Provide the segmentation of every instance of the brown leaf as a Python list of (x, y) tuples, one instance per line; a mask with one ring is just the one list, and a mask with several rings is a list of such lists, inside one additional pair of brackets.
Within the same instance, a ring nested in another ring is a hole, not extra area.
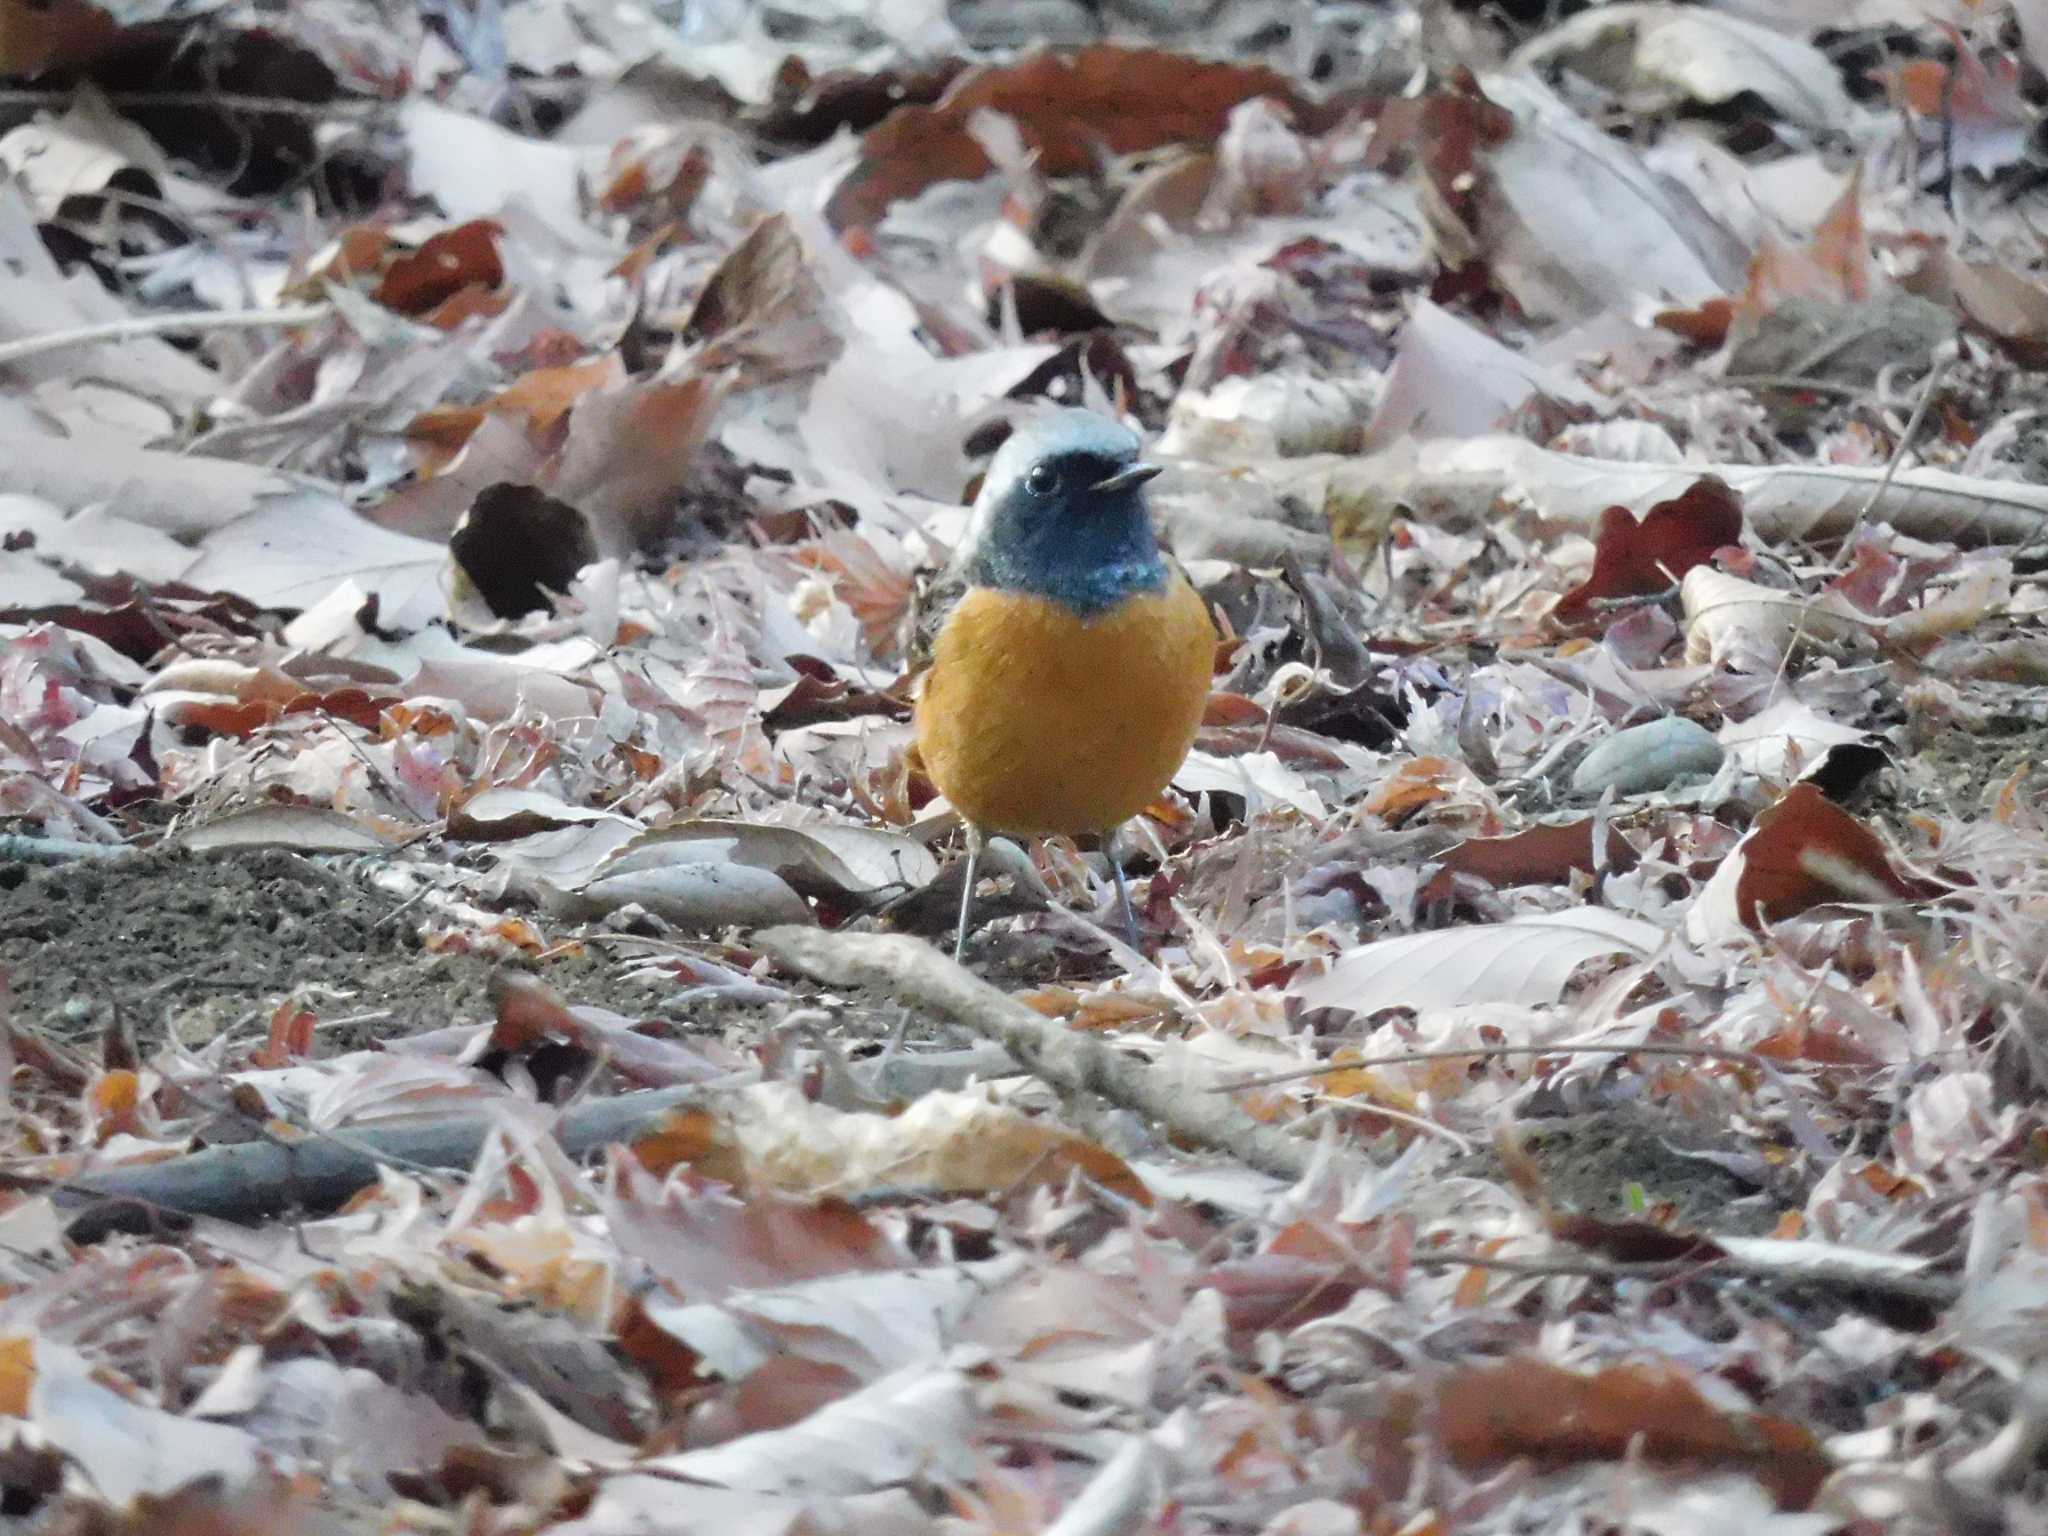
[(1517, 1358), (1498, 1365), (1454, 1372), (1437, 1390), (1436, 1430), (1454, 1462), (1472, 1468), (1525, 1457), (1552, 1467), (1639, 1455), (1653, 1462), (1702, 1464), (1745, 1471), (1769, 1488), (1783, 1509), (1805, 1509), (1831, 1468), (1812, 1433), (1783, 1418), (1729, 1412), (1714, 1405), (1676, 1368), (1662, 1364), (1618, 1366), (1584, 1376), (1535, 1358)]
[(1709, 1237), (1669, 1229), (1641, 1220), (1608, 1220), (1577, 1212), (1557, 1212), (1548, 1217), (1549, 1232), (1560, 1240), (1625, 1264), (1664, 1263), (1683, 1261), (1702, 1262), (1723, 1256), (1724, 1251)]
[(892, 203), (943, 181), (977, 179), (992, 169), (990, 158), (968, 130), (969, 117), (985, 108), (1011, 116), (1042, 173), (1060, 176), (1089, 170), (1100, 150), (1125, 155), (1181, 142), (1210, 144), (1221, 135), (1233, 107), (1254, 97), (1272, 97), (1296, 111), (1298, 121), (1321, 116), (1284, 77), (1266, 68), (1207, 62), (1165, 51), (1099, 43), (1068, 54), (1040, 53), (1013, 64), (975, 69), (956, 79), (936, 106), (902, 105), (863, 137), (861, 158), (829, 198), (825, 216), (836, 231), (875, 225)]
[(1651, 594), (1670, 589), (1692, 569), (1709, 561), (1717, 549), (1738, 542), (1744, 525), (1740, 499), (1722, 479), (1708, 475), (1677, 497), (1654, 505), (1639, 523), (1624, 507), (1611, 506), (1603, 513), (1592, 574), (1559, 602), (1552, 615), (1561, 623), (1579, 623), (1596, 614), (1595, 601)]
[(786, 214), (777, 213), (759, 221), (712, 272), (680, 329), (685, 343), (705, 349), (699, 365), (706, 370), (736, 365), (744, 368), (750, 382), (761, 382), (825, 366), (837, 356), (844, 343), (828, 317), (829, 303), (803, 243)]
[[(1536, 884), (1564, 883), (1573, 872), (1596, 873), (1593, 817), (1566, 824), (1537, 826), (1504, 838), (1470, 839), (1449, 849), (1440, 860), (1445, 870), (1486, 880), (1497, 889)], [(1619, 873), (1634, 867), (1638, 857), (1634, 848), (1611, 824), (1607, 829), (1604, 860), (1598, 867)]]
[(1411, 161), (1416, 164), (1443, 207), (1462, 219), (1470, 212), (1485, 151), (1506, 141), (1515, 130), (1513, 113), (1486, 98), (1472, 74), (1461, 69), (1444, 89), (1416, 97), (1404, 97), (1388, 103), (1379, 116), (1366, 157), (1367, 168), (1396, 172)]
[(1744, 860), (1734, 899), (1742, 922), (1755, 931), (1823, 903), (1928, 899), (1938, 889), (1899, 874), (1890, 863), (1881, 840), (1866, 825), (1827, 800), (1815, 786), (1801, 782), (1762, 813), (1734, 856)]
[(661, 530), (727, 387), (722, 379), (693, 373), (681, 377), (640, 379), (586, 393), (572, 407), (564, 447), (543, 478), (549, 493), (581, 510), (590, 520), (601, 551), (611, 552)]
[(770, 1358), (748, 1375), (730, 1397), (740, 1433), (748, 1434), (783, 1428), (807, 1418), (812, 1413), (856, 1390), (862, 1384), (850, 1370), (839, 1364), (789, 1355)]
[(732, 1287), (783, 1285), (830, 1275), (899, 1268), (903, 1262), (895, 1242), (865, 1215), (839, 1199), (800, 1200), (764, 1191), (740, 1201), (722, 1187), (681, 1173), (661, 1180), (630, 1159), (619, 1163), (620, 1188), (605, 1202), (620, 1249), (647, 1260), (657, 1277), (687, 1300), (706, 1299)]
[(1804, 247), (1793, 247), (1767, 235), (1750, 262), (1745, 290), (1734, 303), (1730, 325), (1739, 334), (1752, 329), (1788, 298), (1802, 297), (1842, 304), (1869, 300), (1874, 289), (1872, 252), (1861, 210), (1862, 171), (1860, 165), (1841, 195), (1825, 214)]
[(474, 220), (430, 236), (416, 251), (393, 260), (373, 294), (378, 304), (407, 315), (424, 315), (473, 285), (487, 292), (498, 288), (505, 278), (498, 249), (501, 227), (490, 220)]
[(1654, 317), (1654, 325), (1684, 338), (1696, 346), (1709, 349), (1719, 348), (1726, 340), (1734, 315), (1734, 300), (1723, 297), (1710, 299), (1693, 309), (1660, 311)]
[(86, 0), (0, 0), (0, 75), (34, 77), (55, 66), (85, 63), (110, 51), (123, 39), (123, 28), (110, 14)]

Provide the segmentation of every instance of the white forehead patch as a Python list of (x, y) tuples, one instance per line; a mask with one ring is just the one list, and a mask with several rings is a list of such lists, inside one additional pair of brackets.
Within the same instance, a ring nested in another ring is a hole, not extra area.
[(1024, 475), (1035, 462), (1050, 455), (1081, 452), (1119, 460), (1135, 459), (1141, 446), (1137, 435), (1114, 420), (1095, 412), (1069, 407), (1030, 416), (1021, 421), (993, 458), (984, 485), (993, 487), (1005, 485)]

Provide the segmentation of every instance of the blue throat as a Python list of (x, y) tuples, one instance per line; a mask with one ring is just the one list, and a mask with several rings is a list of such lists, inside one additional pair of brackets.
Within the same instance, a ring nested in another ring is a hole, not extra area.
[(1047, 504), (1032, 504), (1019, 492), (998, 505), (968, 572), (975, 585), (1032, 594), (1058, 602), (1085, 619), (1097, 617), (1131, 597), (1163, 590), (1169, 574), (1155, 540), (1142, 495), (1132, 490), (1101, 495), (1082, 490)]

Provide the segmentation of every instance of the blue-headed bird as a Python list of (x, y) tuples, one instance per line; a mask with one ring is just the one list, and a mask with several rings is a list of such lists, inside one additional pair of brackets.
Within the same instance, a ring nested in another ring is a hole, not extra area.
[(1186, 756), (1202, 719), (1212, 675), (1216, 632), (1208, 607), (1156, 541), (1143, 488), (1159, 468), (1141, 461), (1138, 437), (1108, 417), (1080, 409), (1061, 409), (1024, 421), (1000, 447), (987, 470), (959, 556), (930, 593), (912, 642), (913, 664), (925, 666), (916, 706), (916, 741), (926, 773), (967, 824), (967, 860), (954, 957), (965, 956), (978, 861), (986, 834), (1099, 834), (1112, 869), (1125, 925), (1135, 942), (1136, 925), (1113, 837), (1119, 826), (1159, 797)]

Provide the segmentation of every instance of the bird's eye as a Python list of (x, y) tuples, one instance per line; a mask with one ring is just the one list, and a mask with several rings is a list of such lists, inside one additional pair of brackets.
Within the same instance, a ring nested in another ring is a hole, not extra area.
[(1043, 498), (1051, 496), (1057, 492), (1060, 483), (1058, 473), (1047, 464), (1040, 463), (1032, 466), (1025, 478), (1025, 484), (1028, 491), (1035, 496)]

